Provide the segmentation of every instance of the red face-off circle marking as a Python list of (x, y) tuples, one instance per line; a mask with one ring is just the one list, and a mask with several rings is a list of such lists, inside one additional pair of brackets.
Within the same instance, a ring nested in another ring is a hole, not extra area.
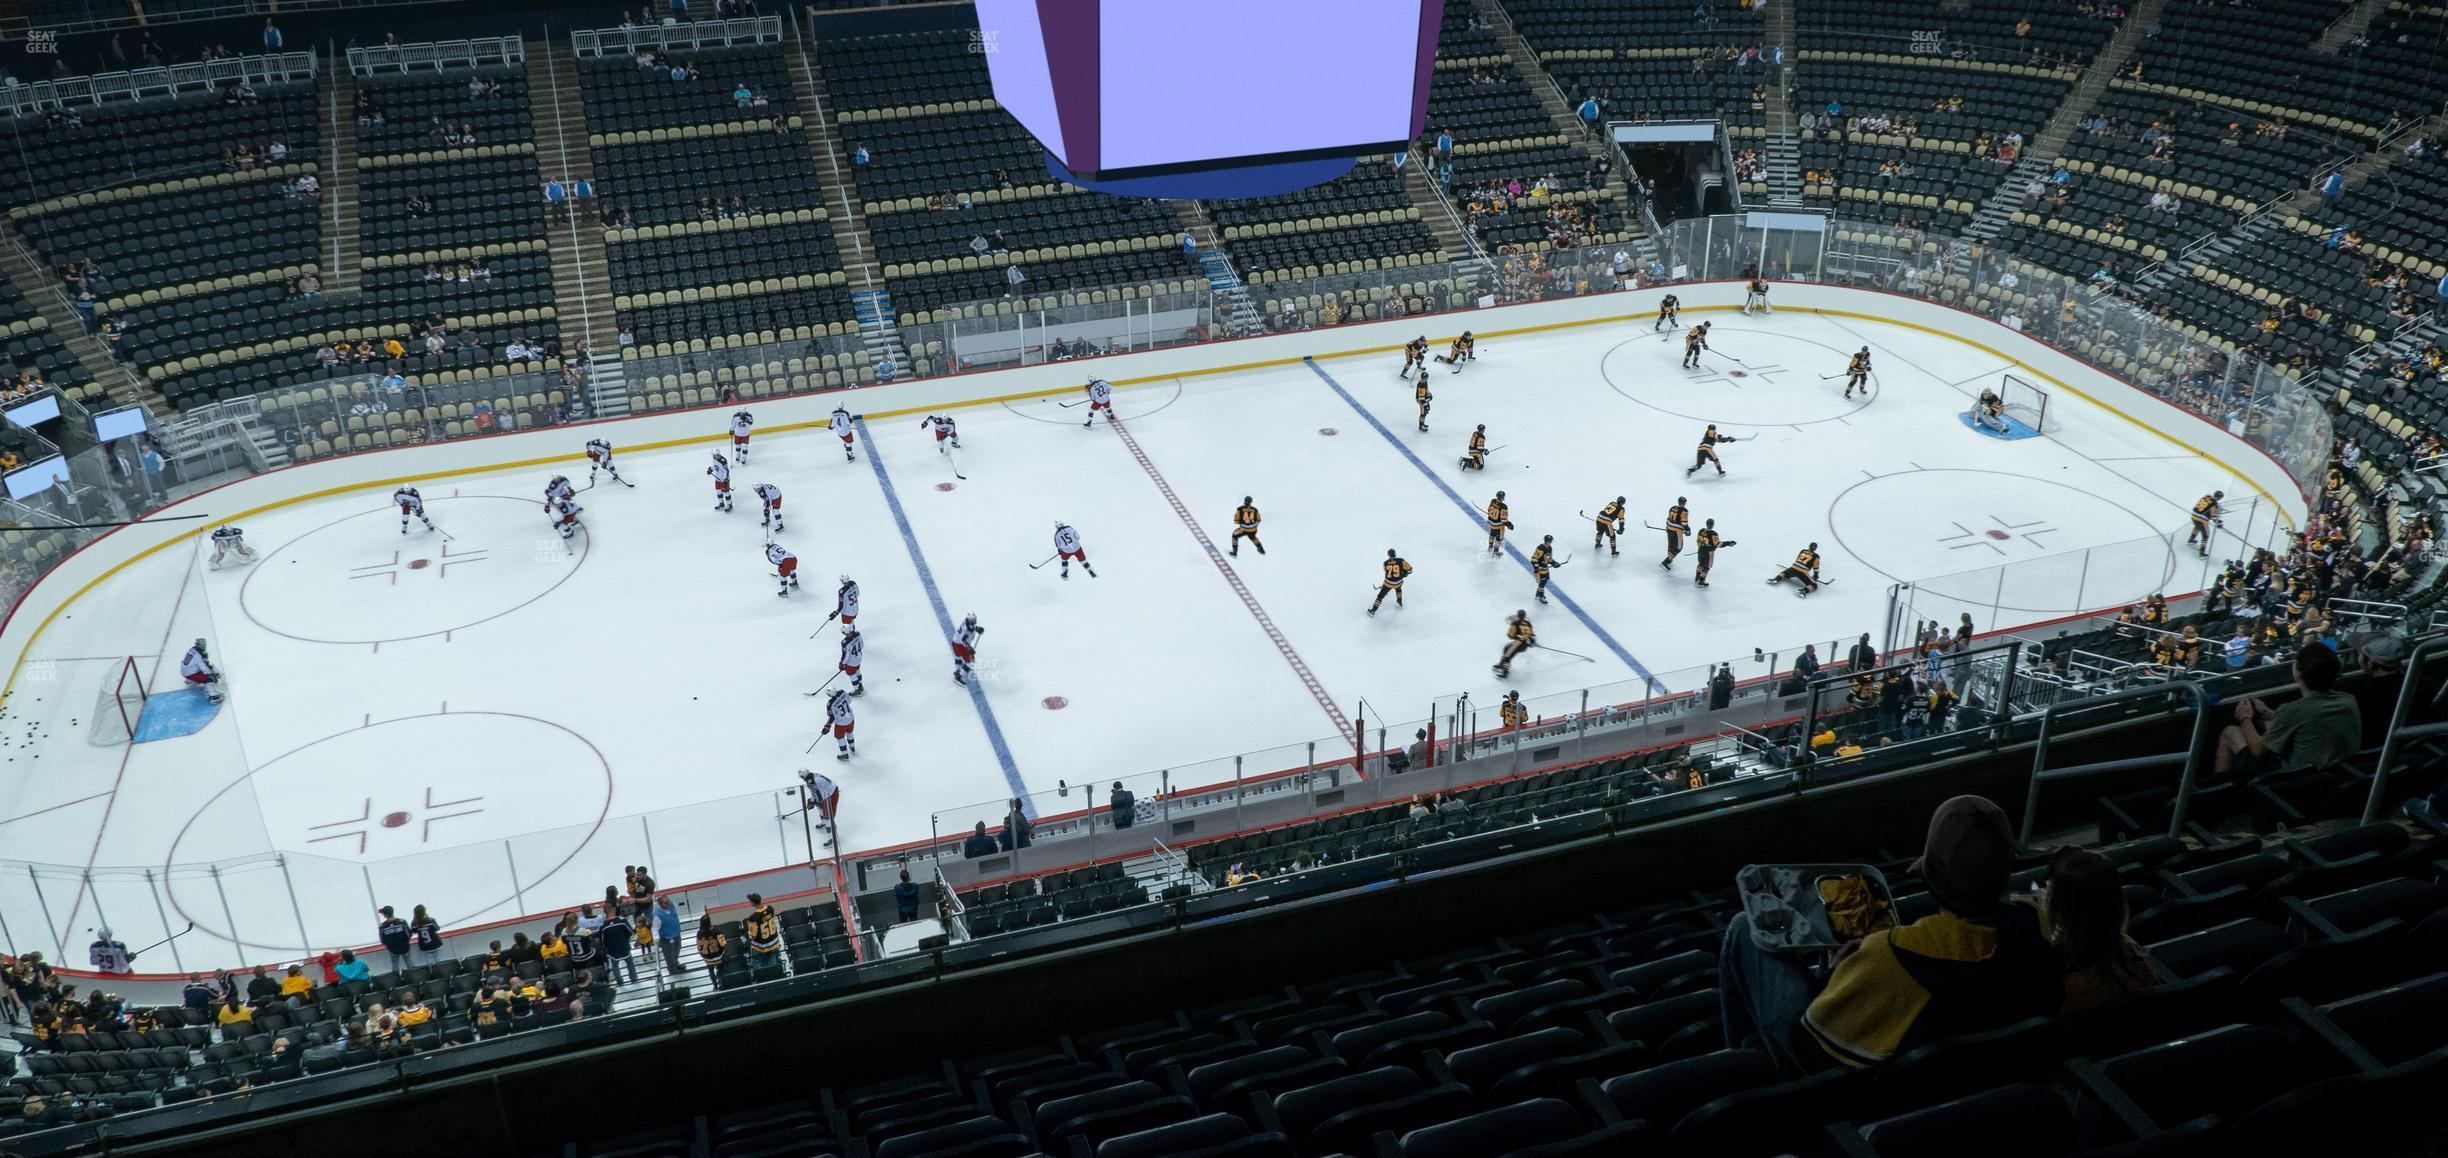
[(381, 819), (382, 826), (386, 828), (399, 828), (405, 826), (411, 819), (409, 813), (402, 811), (395, 811), (387, 814)]
[(406, 565), (409, 570), (419, 570), (427, 568), (431, 566), (431, 560), (421, 558), (408, 561)]
[(1049, 696), (1044, 698), (1042, 702), (1044, 707), (1049, 710), (1061, 710), (1067, 706), (1068, 702), (1067, 697), (1057, 696)]
[(936, 483), (935, 489), (941, 492), (948, 492), (955, 489), (956, 484), (949, 482)]
[(1996, 529), (1986, 530), (1986, 534), (1990, 539), (2002, 541), (2010, 539), (2011, 535), (2007, 531)]

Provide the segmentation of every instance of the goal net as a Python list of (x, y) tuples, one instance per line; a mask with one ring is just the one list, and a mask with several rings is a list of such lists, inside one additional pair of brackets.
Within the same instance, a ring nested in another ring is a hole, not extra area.
[(2007, 372), (1995, 389), (2004, 402), (2006, 416), (2036, 432), (2046, 433), (2048, 429), (2047, 421), (2050, 396), (2047, 390), (2023, 378)]
[(92, 738), (95, 744), (111, 745), (133, 743), (147, 698), (147, 688), (135, 657), (122, 657), (109, 668), (101, 683), (96, 710), (92, 719)]

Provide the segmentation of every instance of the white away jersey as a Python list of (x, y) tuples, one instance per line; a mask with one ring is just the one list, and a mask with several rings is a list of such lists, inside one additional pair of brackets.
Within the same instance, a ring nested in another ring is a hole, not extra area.
[(1091, 379), (1086, 388), (1089, 399), (1096, 403), (1109, 403), (1112, 390), (1110, 383), (1101, 379)]
[(844, 581), (838, 589), (835, 614), (847, 618), (855, 618), (859, 613), (860, 589), (855, 581)]
[(974, 647), (983, 629), (972, 620), (968, 620), (957, 626), (954, 635), (954, 642), (966, 647)]
[(736, 438), (744, 438), (748, 436), (754, 421), (752, 415), (746, 411), (734, 412), (731, 418), (731, 433)]
[(394, 493), (392, 497), (394, 502), (406, 514), (423, 514), (423, 503), (420, 495), (414, 488), (404, 487)]
[(782, 494), (777, 486), (769, 483), (758, 483), (754, 489), (754, 493), (765, 506), (770, 507), (778, 504)]
[(795, 555), (778, 544), (768, 543), (765, 549), (765, 554), (769, 562), (779, 567), (786, 561), (795, 560)]
[(556, 501), (553, 509), (562, 521), (573, 520), (582, 509), (574, 500), (568, 497), (564, 497)]
[(212, 541), (216, 544), (236, 543), (242, 538), (243, 534), (242, 530), (233, 526), (224, 526), (215, 529), (211, 534)]
[(931, 415), (922, 420), (922, 426), (931, 426), (940, 436), (956, 433), (956, 424), (951, 417), (937, 415)]
[(215, 670), (200, 647), (191, 647), (182, 658), (180, 668), (181, 674), (183, 678), (206, 674), (211, 674)]
[(718, 454), (713, 457), (712, 463), (707, 469), (707, 473), (719, 484), (729, 483), (731, 475), (731, 470), (728, 460), (723, 456)]
[(1067, 554), (1081, 551), (1081, 541), (1075, 529), (1067, 525), (1060, 525), (1055, 532), (1055, 544), (1059, 552)]
[(566, 476), (556, 475), (548, 483), (546, 490), (546, 500), (548, 504), (556, 500), (572, 496), (577, 492)]
[(852, 433), (851, 424), (851, 416), (845, 407), (837, 407), (830, 416), (830, 425), (833, 430), (846, 438)]
[(856, 633), (846, 633), (841, 641), (840, 664), (843, 668), (856, 668), (861, 664), (863, 656), (864, 636)]
[(600, 464), (608, 463), (612, 456), (612, 445), (605, 439), (593, 439), (586, 443), (585, 449), (588, 457), (591, 461)]
[(828, 721), (835, 726), (845, 726), (854, 723), (852, 700), (850, 696), (844, 692), (836, 691), (831, 696), (827, 705)]

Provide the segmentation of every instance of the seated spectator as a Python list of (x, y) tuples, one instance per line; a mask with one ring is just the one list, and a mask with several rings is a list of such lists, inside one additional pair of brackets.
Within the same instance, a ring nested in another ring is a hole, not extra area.
[(281, 989), (280, 981), (269, 976), (265, 966), (256, 966), (246, 987), (247, 1002), (250, 1007), (261, 1008), (279, 1000)]
[(1738, 915), (1727, 925), (1720, 956), (1721, 1008), (1729, 1047), (1757, 1043), (1787, 1074), (1798, 1075), (1839, 1065), (1867, 1069), (1924, 1044), (2054, 1011), (2063, 1003), (2063, 965), (2032, 908), (2003, 901), (2014, 857), (2014, 839), (2003, 811), (1985, 798), (1958, 795), (1939, 806), (1932, 818), (1923, 856), (1915, 865), (1939, 911), (1909, 925), (1875, 931), (1835, 951), (1823, 985), (1807, 962), (1764, 949), (1753, 939), (1748, 915)]
[(538, 948), (538, 955), (542, 960), (567, 959), (570, 955), (570, 948), (556, 931), (548, 930), (542, 935)]
[(304, 999), (314, 988), (314, 981), (304, 973), (302, 965), (289, 965), (279, 983), (279, 997), (293, 1002)]
[(2363, 746), (2361, 716), (2353, 697), (2335, 688), (2343, 668), (2334, 648), (2316, 642), (2299, 648), (2294, 660), (2295, 682), (2303, 696), (2277, 709), (2265, 722), (2258, 712), (2238, 711), (2236, 723), (2244, 742), (2256, 757), (2275, 756), (2277, 771), (2294, 771), (2343, 762), (2352, 758)]
[(354, 981), (366, 981), (370, 979), (370, 967), (355, 955), (353, 950), (345, 949), (340, 953), (338, 962), (334, 966), (334, 972), (342, 983)]
[(215, 1016), (216, 1021), (222, 1031), (224, 1040), (234, 1041), (244, 1036), (252, 1024), (253, 1009), (240, 1003), (234, 994), (225, 997)]
[(2126, 932), (2127, 908), (2115, 863), (2093, 851), (2069, 846), (2058, 849), (2050, 861), (2047, 890), (2037, 902), (2044, 931), (2064, 962), (2064, 994), (2060, 1012), (2075, 1013), (2158, 988), (2160, 982), (2140, 947)]

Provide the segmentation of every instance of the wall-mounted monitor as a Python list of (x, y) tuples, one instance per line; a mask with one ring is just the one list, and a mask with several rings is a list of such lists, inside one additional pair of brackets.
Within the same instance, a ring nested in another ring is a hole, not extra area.
[(7, 473), (4, 478), (7, 495), (12, 499), (26, 500), (58, 482), (69, 478), (69, 464), (63, 456), (53, 455)]
[(97, 440), (105, 443), (142, 434), (148, 429), (149, 414), (143, 406), (130, 406), (95, 414), (92, 419)]
[(32, 428), (40, 423), (57, 419), (62, 416), (57, 394), (46, 392), (39, 395), (0, 407), (0, 417), (4, 417), (8, 422), (21, 428)]

